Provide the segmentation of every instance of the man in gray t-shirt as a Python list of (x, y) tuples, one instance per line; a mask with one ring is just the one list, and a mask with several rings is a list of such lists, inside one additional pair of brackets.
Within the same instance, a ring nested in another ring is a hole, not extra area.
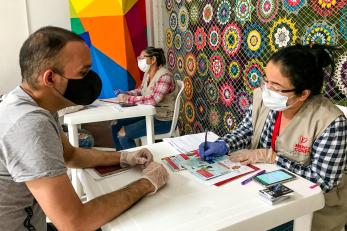
[[(29, 230), (34, 223), (36, 230), (43, 230), (46, 226), (46, 221), (43, 212), (24, 182), (44, 177), (48, 177), (60, 175), (67, 173), (64, 161), (62, 144), (60, 140), (60, 136), (58, 124), (49, 112), (39, 107), (32, 98), (28, 95), (19, 87), (18, 87), (8, 94), (5, 99), (0, 105), (0, 132), (1, 142), (0, 169), (0, 227), (10, 227), (14, 230), (23, 230), (23, 226)], [(2, 217), (11, 217), (11, 219), (1, 220)]]
[[(88, 47), (80, 37), (69, 31), (55, 27), (44, 27), (32, 34), (24, 43), (20, 52), (20, 64), (22, 76), (22, 84), (3, 97), (0, 108), (0, 230), (12, 231), (33, 230), (47, 230), (46, 214), (59, 230), (94, 230), (118, 216), (147, 194), (153, 193), (166, 184), (168, 174), (162, 165), (153, 161), (153, 157), (149, 150), (143, 149), (133, 152), (106, 152), (72, 147), (65, 136), (60, 130), (56, 115), (57, 111), (72, 105), (92, 103), (100, 92), (100, 80), (95, 72), (89, 71), (91, 64), (91, 59)], [(117, 164), (124, 166), (130, 166), (143, 165), (144, 169), (142, 178), (129, 184), (126, 188), (110, 193), (86, 203), (82, 204), (74, 190), (66, 172), (66, 167), (83, 168)]]

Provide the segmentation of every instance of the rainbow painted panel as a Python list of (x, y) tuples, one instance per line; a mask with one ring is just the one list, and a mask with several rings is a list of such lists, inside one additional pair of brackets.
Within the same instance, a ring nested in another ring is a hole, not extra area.
[(136, 58), (147, 45), (147, 38), (146, 9), (144, 0), (104, 0), (100, 1), (96, 0), (70, 0), (70, 17), (72, 31), (80, 35), (86, 41), (90, 48), (93, 64), (91, 68), (100, 75), (103, 83), (103, 87), (100, 98), (114, 97), (113, 90), (116, 89), (128, 90), (133, 89), (141, 83), (141, 73), (137, 66), (137, 62)]

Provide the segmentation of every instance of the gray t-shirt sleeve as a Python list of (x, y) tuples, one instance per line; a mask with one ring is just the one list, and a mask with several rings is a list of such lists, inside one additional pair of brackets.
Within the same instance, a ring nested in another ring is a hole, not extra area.
[(64, 161), (62, 144), (59, 131), (59, 127), (53, 117), (49, 114), (42, 111), (34, 111), (27, 114), (18, 120), (16, 124), (14, 124), (4, 138), (3, 141), (6, 146), (7, 153), (5, 153), (5, 160), (7, 164), (8, 171), (15, 182), (25, 182), (43, 177), (60, 175), (66, 173), (66, 167)]

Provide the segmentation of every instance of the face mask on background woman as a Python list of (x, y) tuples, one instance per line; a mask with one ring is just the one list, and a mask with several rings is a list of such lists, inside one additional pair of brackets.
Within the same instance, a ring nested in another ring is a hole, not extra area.
[(138, 60), (138, 65), (139, 69), (143, 72), (148, 72), (149, 68), (150, 70), (150, 66), (151, 65), (147, 64), (147, 62), (145, 58), (143, 59)]

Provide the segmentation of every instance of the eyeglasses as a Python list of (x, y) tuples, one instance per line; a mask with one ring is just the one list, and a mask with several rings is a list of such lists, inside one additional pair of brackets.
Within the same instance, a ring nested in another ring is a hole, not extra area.
[[(268, 82), (265, 78), (264, 76), (262, 79), (261, 77), (261, 87), (264, 87), (266, 85), (268, 89), (275, 91), (275, 92), (284, 93), (292, 92), (296, 90), (295, 88), (291, 89), (281, 89), (275, 85), (272, 84)], [(271, 84), (270, 86), (268, 85)]]
[(138, 55), (137, 60), (142, 60), (143, 59), (152, 57), (153, 56), (145, 55), (143, 56), (139, 56)]

